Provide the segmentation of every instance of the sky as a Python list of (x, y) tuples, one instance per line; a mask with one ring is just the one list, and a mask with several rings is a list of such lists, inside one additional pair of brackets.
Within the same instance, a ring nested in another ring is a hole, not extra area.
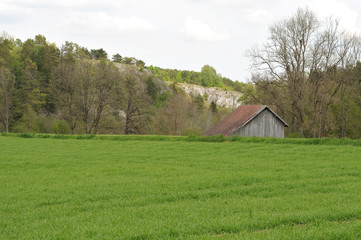
[(278, 21), (294, 15), (298, 7), (307, 7), (312, 10), (322, 19), (332, 16), (340, 20), (341, 26), (350, 32), (361, 34), (361, 1), (357, 0), (150, 0), (0, 0), (0, 31), (24, 41), (29, 38), (33, 38), (38, 34), (44, 35), (50, 43), (56, 43), (59, 48), (66, 41), (74, 42), (89, 49), (96, 49), (103, 48), (108, 54), (110, 58), (113, 54), (118, 53), (123, 56), (132, 57), (143, 60), (146, 64), (173, 69), (201, 71), (202, 66), (207, 64), (212, 66), (224, 77), (245, 82), (250, 78), (250, 60), (247, 56), (247, 50), (255, 46), (259, 46), (267, 41), (270, 26)]

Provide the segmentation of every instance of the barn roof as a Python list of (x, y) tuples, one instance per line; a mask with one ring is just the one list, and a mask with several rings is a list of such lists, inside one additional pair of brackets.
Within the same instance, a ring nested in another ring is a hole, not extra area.
[(265, 109), (267, 109), (274, 114), (274, 116), (280, 120), (285, 126), (288, 126), (286, 122), (283, 120), (267, 106), (265, 105), (243, 105), (245, 106), (240, 106), (222, 121), (214, 127), (209, 130), (204, 134), (207, 135), (216, 135), (221, 134), (225, 136), (226, 136), (233, 130), (239, 127), (244, 126), (254, 118)]

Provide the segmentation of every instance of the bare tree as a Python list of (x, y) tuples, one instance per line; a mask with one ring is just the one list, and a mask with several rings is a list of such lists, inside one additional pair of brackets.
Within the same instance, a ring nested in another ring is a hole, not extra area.
[(171, 98), (161, 110), (159, 114), (159, 128), (163, 128), (161, 132), (166, 132), (173, 135), (179, 135), (187, 126), (188, 111), (190, 110), (190, 103), (186, 99), (184, 95), (180, 94), (176, 94)]
[(290, 108), (288, 110), (290, 114), (291, 122), (298, 126), (299, 133), (303, 136), (305, 119), (304, 102), (305, 94), (304, 90), (306, 85), (307, 71), (310, 67), (310, 62), (308, 58), (311, 49), (310, 47), (313, 35), (319, 25), (319, 23), (314, 13), (307, 9), (298, 9), (296, 15), (288, 19), (282, 21), (274, 25), (270, 29), (270, 42), (265, 45), (262, 49), (253, 48), (249, 53), (253, 63), (253, 69), (255, 73), (260, 72), (271, 81), (273, 81), (282, 87), (286, 88), (284, 92), (288, 96)]
[(104, 110), (109, 107), (113, 101), (113, 88), (118, 80), (120, 82), (120, 74), (118, 69), (110, 62), (104, 59), (99, 62), (86, 59), (79, 59), (77, 62), (76, 76), (77, 80), (77, 89), (76, 93), (79, 97), (79, 115), (78, 119), (83, 123), (85, 133), (89, 134), (92, 133), (96, 134), (101, 119), (104, 115), (110, 113)]
[(96, 66), (96, 74), (95, 85), (96, 91), (94, 115), (92, 122), (91, 128), (93, 128), (93, 133), (96, 134), (101, 119), (104, 115), (110, 113), (109, 109), (114, 102), (115, 97), (115, 93), (114, 88), (116, 84), (120, 82), (120, 74), (119, 70), (115, 67), (113, 63), (105, 60), (101, 60)]
[(52, 84), (52, 88), (57, 100), (58, 111), (62, 117), (67, 123), (73, 134), (76, 127), (79, 122), (83, 124), (84, 130), (87, 134), (93, 133), (96, 134), (102, 119), (105, 115), (111, 112), (110, 108), (115, 98), (115, 91), (114, 87), (116, 83), (120, 81), (120, 72), (112, 63), (106, 60), (96, 61), (83, 58), (62, 58), (56, 70), (56, 77)]
[(76, 93), (79, 97), (79, 113), (78, 118), (82, 123), (86, 134), (90, 134), (92, 130), (91, 123), (91, 113), (93, 106), (94, 99), (96, 95), (95, 90), (96, 92), (95, 83), (95, 62), (91, 60), (85, 59), (84, 58), (77, 61), (76, 75), (75, 77), (77, 82)]
[(331, 18), (322, 24), (318, 20), (313, 12), (307, 9), (299, 9), (293, 17), (279, 22), (271, 27), (269, 42), (261, 48), (254, 48), (248, 52), (253, 62), (252, 69), (254, 82), (258, 90), (266, 94), (270, 94), (268, 98), (263, 97), (263, 104), (275, 105), (290, 123), (292, 132), (297, 130), (301, 136), (322, 137), (326, 130), (326, 125), (330, 126), (329, 109), (341, 87), (343, 83), (338, 71), (350, 63), (350, 52), (354, 42), (350, 36), (339, 30), (338, 21)]
[(51, 88), (57, 102), (57, 107), (59, 112), (61, 116), (67, 123), (70, 129), (73, 135), (78, 122), (78, 106), (79, 102), (78, 95), (76, 91), (78, 86), (76, 81), (75, 72), (75, 61), (71, 61), (62, 59), (55, 71), (56, 76), (51, 83)]
[(144, 73), (138, 72), (136, 68), (128, 66), (123, 75), (123, 81), (122, 81), (124, 96), (123, 103), (126, 117), (125, 122), (125, 134), (136, 134), (143, 133), (146, 125), (150, 122), (150, 116), (151, 112), (150, 104), (152, 100), (150, 96), (147, 94), (147, 90), (145, 80), (147, 77)]
[(9, 132), (9, 123), (10, 111), (12, 103), (12, 99), (14, 90), (15, 81), (15, 77), (10, 70), (4, 67), (0, 67), (0, 96), (1, 106), (0, 104), (1, 119), (5, 128), (6, 132)]

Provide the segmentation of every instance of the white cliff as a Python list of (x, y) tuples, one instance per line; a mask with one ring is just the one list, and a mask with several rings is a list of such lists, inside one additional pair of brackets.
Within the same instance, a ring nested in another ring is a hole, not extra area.
[(200, 94), (203, 98), (207, 99), (207, 103), (209, 104), (213, 101), (219, 106), (225, 107), (228, 108), (235, 108), (241, 105), (241, 103), (239, 100), (242, 95), (241, 93), (234, 91), (227, 90), (227, 91), (219, 88), (213, 87), (206, 87), (195, 85), (183, 83), (179, 83), (178, 86), (180, 86), (187, 94), (196, 96)]

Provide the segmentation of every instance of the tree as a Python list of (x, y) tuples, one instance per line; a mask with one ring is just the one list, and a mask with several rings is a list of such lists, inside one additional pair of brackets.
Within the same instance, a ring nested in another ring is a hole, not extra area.
[(183, 74), (179, 71), (176, 76), (176, 77), (175, 81), (179, 83), (183, 82), (182, 75)]
[(125, 57), (124, 59), (123, 57), (122, 63), (130, 65), (135, 65), (136, 61), (134, 58), (130, 57)]
[(107, 60), (103, 60), (99, 62), (94, 62), (87, 59), (80, 59), (77, 61), (76, 76), (77, 80), (76, 93), (79, 98), (79, 115), (78, 119), (82, 121), (85, 133), (89, 134), (92, 133), (96, 134), (99, 126), (99, 123), (103, 115), (106, 114), (105, 109), (112, 103), (113, 95), (113, 88), (119, 78), (119, 72), (115, 66)]
[(326, 132), (326, 126), (330, 124), (329, 108), (342, 84), (338, 75), (338, 70), (346, 65), (349, 52), (352, 48), (350, 38), (338, 29), (338, 22), (330, 19), (322, 25), (318, 20), (313, 12), (307, 9), (298, 9), (296, 14), (271, 26), (269, 42), (261, 48), (254, 48), (249, 51), (249, 55), (252, 61), (252, 78), (260, 97), (260, 103), (276, 106), (281, 115), (285, 116), (290, 125), (291, 132), (297, 132), (302, 136), (314, 136), (322, 137)]
[(161, 132), (170, 134), (175, 135), (179, 135), (183, 130), (187, 128), (187, 121), (188, 113), (190, 106), (189, 102), (185, 98), (182, 94), (177, 94), (170, 98), (169, 101), (160, 110), (158, 122), (158, 128)]
[(217, 74), (216, 70), (212, 67), (208, 65), (204, 65), (206, 66), (203, 66), (200, 74), (201, 76), (201, 82), (202, 86), (214, 86), (219, 85), (219, 77)]
[(112, 60), (113, 62), (122, 63), (123, 58), (122, 57), (118, 52), (116, 55), (115, 53), (112, 57)]
[(135, 65), (141, 69), (144, 69), (145, 65), (145, 62), (141, 60), (136, 60), (136, 61)]
[(204, 101), (203, 97), (199, 94), (197, 96), (192, 99), (194, 104), (195, 104), (197, 110), (201, 112), (203, 111), (204, 107)]
[(62, 55), (60, 63), (57, 68), (55, 72), (55, 77), (52, 82), (52, 90), (56, 100), (57, 109), (60, 113), (61, 117), (65, 120), (72, 134), (73, 134), (78, 122), (78, 112), (79, 96), (77, 92), (78, 85), (75, 71), (76, 67), (75, 58), (73, 58), (71, 52), (67, 52), (66, 47), (63, 46), (62, 51)]
[(291, 122), (298, 126), (300, 134), (303, 135), (305, 118), (304, 105), (304, 92), (307, 73), (311, 66), (309, 65), (312, 61), (306, 58), (311, 54), (311, 38), (316, 31), (319, 24), (314, 13), (308, 10), (298, 9), (296, 15), (288, 19), (281, 21), (270, 28), (270, 42), (265, 45), (263, 49), (259, 49), (255, 48), (250, 51), (250, 56), (253, 62), (253, 69), (262, 71), (264, 75), (271, 81), (285, 85), (290, 101)]
[(95, 82), (96, 94), (95, 101), (96, 99), (95, 105), (95, 109), (94, 118), (92, 123), (93, 133), (96, 134), (99, 126), (100, 120), (103, 115), (109, 114), (109, 109), (114, 102), (115, 96), (114, 88), (117, 83), (120, 79), (120, 74), (118, 69), (110, 62), (103, 59), (100, 63), (97, 64), (96, 69), (96, 77)]
[(216, 114), (218, 112), (216, 103), (213, 101), (212, 101), (210, 105), (210, 109), (212, 113), (212, 114)]
[(160, 90), (159, 88), (154, 82), (153, 78), (150, 76), (149, 76), (146, 81), (147, 89), (147, 94), (152, 98), (153, 102), (157, 102), (157, 101), (159, 94)]
[[(27, 85), (31, 80), (31, 84), (35, 86), (36, 92), (35, 90), (34, 94), (40, 96), (40, 95), (44, 97), (44, 102), (41, 107), (43, 107), (48, 111), (53, 112), (55, 108), (53, 101), (53, 97), (50, 93), (49, 84), (51, 80), (54, 76), (54, 71), (58, 63), (58, 59), (59, 53), (58, 49), (55, 44), (47, 42), (45, 37), (41, 35), (36, 35), (34, 39), (28, 39), (23, 43), (21, 47), (20, 56), (26, 68), (25, 71), (25, 76), (24, 78)], [(34, 71), (31, 70), (31, 79), (29, 81), (29, 76), (28, 69), (37, 69)], [(40, 109), (35, 109), (33, 110), (37, 111)]]
[(125, 134), (139, 134), (144, 133), (145, 127), (150, 121), (150, 116), (151, 112), (152, 112), (150, 108), (151, 98), (147, 93), (147, 88), (145, 83), (145, 79), (148, 76), (143, 73), (138, 72), (136, 68), (132, 67), (128, 67), (125, 73), (124, 72), (122, 83), (123, 83), (124, 101), (124, 109), (126, 117), (125, 120)]
[(10, 70), (4, 67), (0, 67), (0, 98), (1, 104), (0, 106), (1, 120), (5, 128), (5, 132), (9, 132), (9, 125), (10, 109), (11, 111), (13, 93), (14, 91), (15, 77), (10, 71)]
[(100, 49), (91, 49), (90, 53), (92, 58), (92, 59), (97, 60), (107, 59), (108, 55), (105, 50), (104, 51), (101, 47)]
[(0, 37), (0, 66), (11, 67), (13, 60), (12, 52), (15, 44), (14, 41), (7, 33), (3, 32), (1, 36)]

